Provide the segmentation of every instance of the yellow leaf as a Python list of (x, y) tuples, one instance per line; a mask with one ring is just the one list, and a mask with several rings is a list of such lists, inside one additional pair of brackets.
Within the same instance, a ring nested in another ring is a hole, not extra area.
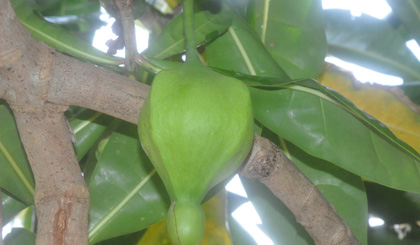
[[(215, 196), (204, 204), (203, 207), (206, 217), (206, 221), (205, 234), (201, 245), (232, 245), (227, 231), (225, 225), (225, 196), (226, 194), (224, 190), (222, 190)], [(173, 245), (167, 234), (166, 221), (163, 221), (148, 228), (148, 229), (138, 245)]]
[(418, 152), (420, 152), (420, 115), (412, 109), (416, 107), (403, 93), (401, 89), (378, 85), (363, 84), (357, 81), (351, 74), (331, 65), (327, 65), (323, 73), (318, 80), (324, 85), (335, 90), (353, 102), (358, 108), (374, 117), (383, 123), (400, 139), (404, 141)]
[(178, 5), (178, 1), (176, 0), (166, 0), (166, 1), (171, 8), (173, 9)]

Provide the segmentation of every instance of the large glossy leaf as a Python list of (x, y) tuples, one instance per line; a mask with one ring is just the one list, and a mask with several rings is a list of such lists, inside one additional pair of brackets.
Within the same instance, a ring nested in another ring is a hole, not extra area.
[[(379, 122), (355, 108), (351, 103), (342, 98), (342, 101), (338, 100), (339, 94), (329, 90), (314, 89), (314, 87), (300, 86), (311, 80), (307, 80), (299, 84), (290, 86), (289, 89), (279, 90), (265, 90), (253, 88), (250, 89), (253, 101), (254, 116), (268, 128), (310, 154), (335, 164), (353, 173), (384, 185), (398, 189), (415, 192), (420, 192), (420, 157), (411, 147), (400, 141), (386, 128)], [(325, 91), (332, 92), (326, 96)], [(312, 84), (318, 86), (317, 82)]]
[(30, 168), (22, 145), (19, 136), (14, 119), (11, 112), (6, 105), (0, 102), (0, 178), (0, 187), (17, 198), (25, 204), (29, 204), (33, 203), (34, 186), (34, 182)]
[(35, 234), (23, 228), (13, 228), (11, 232), (6, 236), (4, 241), (5, 245), (35, 245), (35, 238), (36, 238)]
[(374, 18), (364, 14), (360, 17), (351, 16), (350, 11), (340, 10), (325, 10), (325, 25), (328, 42), (328, 52), (333, 55), (344, 60), (387, 74), (398, 76), (407, 81), (414, 80), (420, 80), (420, 63), (405, 45), (406, 40), (386, 22)]
[(410, 32), (410, 36), (414, 38), (420, 44), (420, 1), (410, 0), (403, 1), (395, 0), (387, 0), (388, 4), (392, 7), (392, 14), (396, 14)]
[[(146, 56), (161, 59), (183, 52), (185, 49), (184, 27), (183, 20), (183, 13), (170, 22), (159, 36), (151, 42), (149, 48), (142, 53)], [(201, 11), (194, 14), (194, 20), (195, 36), (197, 44), (203, 44), (212, 40), (222, 33), (227, 30), (231, 23), (230, 16), (224, 11), (220, 11), (219, 13), (213, 14), (208, 11)]]
[(3, 216), (2, 217), (3, 225), (7, 224), (13, 217), (28, 206), (26, 205), (3, 192), (1, 192), (2, 208), (3, 213), (2, 211)]
[(106, 239), (138, 231), (166, 218), (166, 214), (170, 203), (169, 199), (166, 195), (166, 191), (159, 177), (143, 151), (138, 140), (136, 124), (122, 123), (116, 131), (111, 136), (101, 154), (88, 184), (90, 192), (91, 207), (89, 217), (89, 242), (94, 243)]
[[(337, 70), (337, 67), (332, 66), (328, 66), (318, 80), (324, 85), (340, 93), (354, 103), (354, 105), (381, 121), (384, 124), (399, 138), (409, 145), (418, 152), (420, 152), (420, 115), (413, 110), (413, 106), (401, 93), (402, 91), (395, 88), (383, 87), (366, 84), (361, 84), (352, 77)], [(411, 82), (403, 84), (411, 85), (416, 83)], [(415, 86), (408, 86), (413, 90), (415, 91)]]
[(33, 0), (17, 0), (11, 2), (17, 16), (21, 22), (28, 30), (34, 38), (43, 41), (56, 49), (80, 58), (97, 63), (115, 65), (122, 63), (121, 59), (106, 54), (94, 48), (88, 43), (74, 35), (71, 34), (57, 25), (45, 21), (36, 10), (36, 5)]
[(292, 79), (317, 77), (322, 70), (327, 48), (327, 44), (324, 30), (323, 19), (323, 11), (320, 0), (275, 1), (263, 0), (256, 0), (255, 5), (256, 16), (254, 28), (260, 37), (266, 48), (274, 58)]
[(113, 238), (97, 243), (97, 245), (138, 245), (139, 242), (143, 236), (146, 230), (143, 230), (136, 232), (118, 237)]
[[(358, 109), (348, 100), (334, 90), (329, 89), (312, 79), (300, 80), (288, 82), (275, 78), (268, 78), (237, 73), (216, 69), (224, 74), (235, 77), (254, 87), (251, 91), (255, 118), (265, 126), (312, 155), (328, 161), (358, 175), (393, 188), (415, 192), (420, 192), (420, 156), (415, 150), (400, 140), (383, 124), (371, 116)], [(357, 157), (352, 155), (355, 150), (359, 153)], [(401, 163), (405, 164), (403, 169)]]
[(276, 197), (272, 193), (269, 189), (258, 181), (244, 178), (240, 178), (249, 199), (255, 208), (262, 222), (259, 226), (268, 237), (272, 240), (274, 244), (283, 244), (304, 245), (313, 243), (312, 238), (307, 233), (304, 228), (297, 223), (295, 217), (285, 205)]
[(257, 244), (256, 242), (244, 228), (232, 215), (232, 213), (246, 203), (248, 199), (238, 195), (228, 192), (227, 197), (227, 222), (229, 233), (231, 238), (232, 244), (237, 245), (235, 244), (246, 245), (253, 245)]
[(73, 132), (76, 137), (76, 142), (74, 145), (77, 158), (79, 160), (85, 156), (88, 151), (96, 142), (102, 134), (106, 129), (109, 124), (113, 119), (113, 118), (107, 115), (94, 111), (85, 109), (80, 112), (69, 119), (69, 122), (73, 130)]
[(99, 12), (100, 6), (99, 1), (79, 0), (66, 1), (56, 0), (36, 0), (36, 2), (39, 6), (39, 10), (45, 15), (50, 16), (59, 16), (74, 15), (78, 15), (89, 14), (95, 12)]
[(233, 17), (232, 25), (227, 32), (206, 47), (206, 55), (209, 66), (253, 75), (272, 76), (281, 78), (285, 80), (290, 78), (288, 76), (267, 51), (257, 34), (246, 22), (229, 4), (225, 3), (222, 7)]

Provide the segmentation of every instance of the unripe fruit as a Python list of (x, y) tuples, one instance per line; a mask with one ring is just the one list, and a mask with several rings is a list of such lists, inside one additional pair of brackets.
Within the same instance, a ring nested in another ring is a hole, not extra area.
[(172, 203), (168, 216), (168, 231), (174, 243), (188, 245), (198, 244), (202, 238), (204, 226), (204, 217), (200, 204), (208, 190), (229, 176), (236, 170), (246, 157), (251, 147), (253, 139), (253, 118), (249, 92), (246, 86), (239, 80), (218, 74), (202, 64), (188, 63), (180, 68), (162, 71), (154, 79), (149, 96), (144, 105), (139, 120), (139, 134), (142, 145), (163, 181), (171, 199)]

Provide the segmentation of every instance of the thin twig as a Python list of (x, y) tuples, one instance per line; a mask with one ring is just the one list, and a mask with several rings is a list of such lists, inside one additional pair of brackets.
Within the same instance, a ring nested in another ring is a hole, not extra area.
[(127, 71), (133, 72), (135, 68), (135, 58), (137, 54), (137, 48), (135, 32), (134, 18), (132, 8), (133, 0), (114, 0), (116, 5), (118, 9), (119, 14), (118, 15), (122, 26), (122, 30), (125, 49), (125, 66)]

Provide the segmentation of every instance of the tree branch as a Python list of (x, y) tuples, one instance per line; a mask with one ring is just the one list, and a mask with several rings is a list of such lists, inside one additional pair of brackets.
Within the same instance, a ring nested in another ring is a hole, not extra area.
[(239, 172), (243, 177), (257, 179), (271, 190), (274, 195), (282, 201), (296, 217), (297, 222), (302, 225), (317, 244), (355, 245), (360, 243), (352, 233), (349, 227), (338, 215), (333, 207), (323, 196), (310, 180), (306, 178), (302, 172), (297, 168), (295, 164), (279, 151), (276, 145), (268, 140), (259, 136), (255, 136), (254, 146), (247, 161), (242, 166)]
[(46, 100), (52, 103), (64, 105), (75, 105), (95, 110), (124, 120), (133, 123), (137, 123), (140, 110), (149, 92), (149, 86), (135, 81), (118, 74), (58, 53), (54, 54), (54, 61), (52, 67), (52, 75), (48, 94)]
[(125, 49), (125, 66), (127, 71), (133, 72), (135, 68), (135, 58), (137, 53), (137, 45), (135, 33), (134, 18), (132, 8), (133, 3), (132, 0), (115, 0), (115, 4), (118, 9), (118, 15), (121, 22), (122, 28), (123, 37)]
[[(8, 0), (0, 0), (0, 32), (2, 36), (0, 40), (0, 98), (4, 98), (10, 105), (15, 116), (20, 135), (33, 171), (36, 183), (35, 199), (38, 221), (37, 244), (87, 244), (89, 195), (80, 170), (69, 138), (63, 113), (67, 105), (76, 105), (96, 110), (133, 123), (137, 123), (140, 110), (149, 91), (149, 86), (131, 80), (125, 77), (55, 52), (44, 44), (33, 39), (17, 20)], [(317, 244), (359, 244), (347, 226), (312, 183), (285, 157), (267, 140), (256, 136), (251, 156), (240, 172), (244, 176), (256, 178), (270, 189), (295, 215), (297, 219), (314, 239)]]
[(20, 136), (32, 169), (35, 179), (35, 204), (38, 221), (36, 244), (88, 244), (88, 226), (89, 193), (81, 173), (78, 162), (75, 156), (64, 114), (65, 107), (51, 105), (43, 107), (11, 106), (15, 117)]
[(89, 194), (71, 143), (64, 113), (68, 106), (55, 105), (47, 102), (46, 98), (49, 88), (54, 50), (42, 42), (34, 40), (17, 19), (10, 4), (7, 0), (0, 0), (0, 31), (2, 35), (0, 39), (0, 83), (0, 94), (10, 106), (14, 114), (21, 139), (35, 178), (35, 203), (38, 225), (36, 242), (43, 245), (82, 244), (87, 244), (89, 199)]

